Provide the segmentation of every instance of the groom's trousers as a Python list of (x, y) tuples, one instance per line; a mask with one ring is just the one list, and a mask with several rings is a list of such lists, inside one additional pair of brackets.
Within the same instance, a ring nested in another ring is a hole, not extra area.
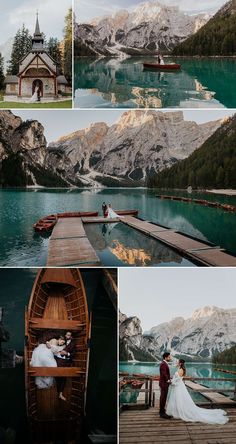
[[(56, 382), (57, 390), (58, 393), (62, 393), (64, 390), (66, 383), (66, 377), (57, 377), (55, 378)], [(70, 367), (71, 365), (71, 361), (64, 359), (60, 359), (62, 358), (55, 357), (55, 358), (57, 362), (57, 366), (61, 368), (62, 367)]]
[(165, 413), (165, 409), (167, 397), (168, 394), (169, 384), (162, 384), (164, 385), (160, 386), (160, 414), (164, 414)]

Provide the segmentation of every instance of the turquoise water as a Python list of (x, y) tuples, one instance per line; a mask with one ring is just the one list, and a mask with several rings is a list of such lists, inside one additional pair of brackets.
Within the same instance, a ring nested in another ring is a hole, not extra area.
[[(236, 213), (225, 212), (219, 209), (204, 207), (200, 205), (174, 201), (156, 199), (155, 195), (161, 191), (141, 189), (110, 189), (106, 188), (99, 191), (78, 189), (74, 190), (53, 190), (41, 189), (37, 191), (31, 190), (0, 190), (0, 204), (1, 208), (0, 229), (0, 240), (1, 244), (0, 255), (0, 266), (45, 266), (49, 239), (33, 232), (33, 224), (40, 218), (55, 212), (101, 210), (102, 201), (110, 202), (114, 209), (126, 209), (137, 208), (141, 217), (181, 231), (204, 240), (210, 241), (236, 253)], [(209, 194), (199, 193), (198, 196), (210, 200), (225, 201), (236, 205), (236, 197), (228, 198)], [(197, 195), (193, 192), (192, 197)]]
[(106, 59), (82, 58), (75, 61), (75, 106), (82, 108), (166, 108), (170, 107), (193, 108), (216, 108), (223, 107), (236, 108), (236, 94), (235, 81), (236, 59), (208, 59), (174, 58), (165, 61), (181, 63), (181, 70), (176, 72), (162, 72), (154, 70), (143, 70), (143, 61), (155, 63), (156, 59), (152, 57), (139, 58), (131, 57), (123, 60), (117, 59)]
[[(236, 371), (236, 366), (219, 364), (213, 365), (210, 363), (194, 362), (186, 362), (186, 366), (187, 376), (213, 378), (229, 378), (235, 380), (236, 376), (235, 375), (225, 374), (216, 370), (216, 368), (219, 368)], [(151, 363), (139, 362), (141, 363), (120, 362), (119, 367), (120, 372), (127, 372), (131, 374), (135, 373), (140, 374), (152, 375), (159, 376), (159, 363)], [(219, 392), (224, 393), (224, 389), (229, 389), (234, 388), (235, 384), (234, 382), (226, 381), (197, 381), (201, 384), (211, 388), (219, 389)], [(196, 402), (198, 400), (202, 402), (205, 398), (201, 395), (190, 391), (191, 395)], [(172, 376), (176, 370), (176, 366), (170, 364), (170, 372)], [(233, 393), (228, 393), (225, 395), (232, 397)]]

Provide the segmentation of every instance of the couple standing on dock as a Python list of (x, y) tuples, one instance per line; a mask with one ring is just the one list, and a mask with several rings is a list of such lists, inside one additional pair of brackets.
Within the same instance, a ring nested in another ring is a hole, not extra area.
[(195, 404), (190, 395), (183, 380), (186, 375), (185, 361), (180, 358), (177, 365), (178, 369), (171, 378), (169, 364), (172, 360), (170, 353), (166, 352), (163, 355), (163, 359), (160, 365), (160, 377), (159, 381), (160, 391), (160, 417), (166, 419), (181, 419), (187, 422), (200, 422), (210, 424), (226, 424), (229, 420), (224, 410), (218, 409), (211, 410), (199, 407)]
[(112, 219), (117, 218), (120, 216), (112, 209), (111, 204), (108, 204), (107, 206), (106, 202), (103, 202), (102, 207), (103, 217), (106, 218), (110, 218)]

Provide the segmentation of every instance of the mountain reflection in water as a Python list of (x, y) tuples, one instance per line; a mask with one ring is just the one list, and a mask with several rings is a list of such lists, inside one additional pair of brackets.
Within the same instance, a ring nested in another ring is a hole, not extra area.
[(152, 57), (139, 58), (134, 57), (123, 59), (108, 59), (80, 58), (75, 63), (75, 106), (95, 108), (103, 107), (147, 108), (187, 107), (196, 108), (202, 107), (213, 108), (225, 107), (232, 108), (236, 107), (235, 73), (236, 61), (232, 59), (211, 59), (175, 58), (166, 60), (166, 64), (173, 61), (181, 64), (181, 70), (173, 72), (143, 69), (143, 61), (156, 63), (156, 58)]
[(113, 224), (109, 223), (107, 224), (85, 224), (85, 230), (88, 238), (101, 260), (103, 265), (113, 264), (114, 265), (151, 266), (158, 265), (193, 266), (191, 262), (183, 258), (177, 253), (156, 240), (148, 237), (134, 229), (128, 227), (122, 223), (117, 223)]

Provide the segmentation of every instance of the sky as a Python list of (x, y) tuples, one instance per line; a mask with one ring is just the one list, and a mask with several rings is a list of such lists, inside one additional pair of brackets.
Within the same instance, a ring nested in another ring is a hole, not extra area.
[[(99, 16), (105, 15), (109, 15), (114, 13), (120, 9), (130, 9), (135, 7), (139, 4), (144, 2), (146, 0), (113, 0), (112, 2), (109, 0), (75, 0), (75, 12), (78, 22), (87, 22), (93, 18)], [(190, 14), (205, 12), (211, 13), (215, 13), (222, 5), (226, 3), (226, 0), (198, 0), (196, 3), (196, 0), (158, 0), (165, 5), (178, 5), (181, 10)]]
[[(45, 129), (45, 135), (48, 142), (55, 141), (60, 137), (71, 133), (80, 129), (87, 128), (91, 123), (100, 122), (105, 122), (110, 126), (117, 121), (124, 111), (125, 110), (11, 110), (15, 115), (20, 116), (23, 120), (32, 119), (37, 120), (42, 123)], [(206, 110), (183, 110), (185, 120), (192, 120), (198, 123), (202, 123), (213, 120), (221, 119), (234, 113), (234, 110), (215, 110), (210, 109)], [(165, 110), (165, 112), (173, 112), (173, 110)]]
[(152, 327), (164, 322), (168, 322), (175, 317), (181, 316), (185, 318), (189, 317), (195, 310), (208, 305), (213, 305), (222, 308), (236, 308), (235, 289), (236, 269), (231, 268), (188, 268), (187, 273), (185, 268), (133, 268), (131, 271), (128, 267), (119, 269), (119, 297), (120, 311), (128, 316), (137, 316), (141, 321), (141, 325), (144, 331), (148, 331)]
[(72, 0), (7, 0), (1, 0), (0, 11), (0, 45), (5, 43), (9, 38), (14, 36), (17, 31), (23, 24), (33, 33), (35, 27), (36, 13), (37, 9), (39, 13), (39, 19), (41, 31), (48, 37), (56, 37), (61, 39), (64, 25), (64, 18), (68, 10), (72, 4)]

